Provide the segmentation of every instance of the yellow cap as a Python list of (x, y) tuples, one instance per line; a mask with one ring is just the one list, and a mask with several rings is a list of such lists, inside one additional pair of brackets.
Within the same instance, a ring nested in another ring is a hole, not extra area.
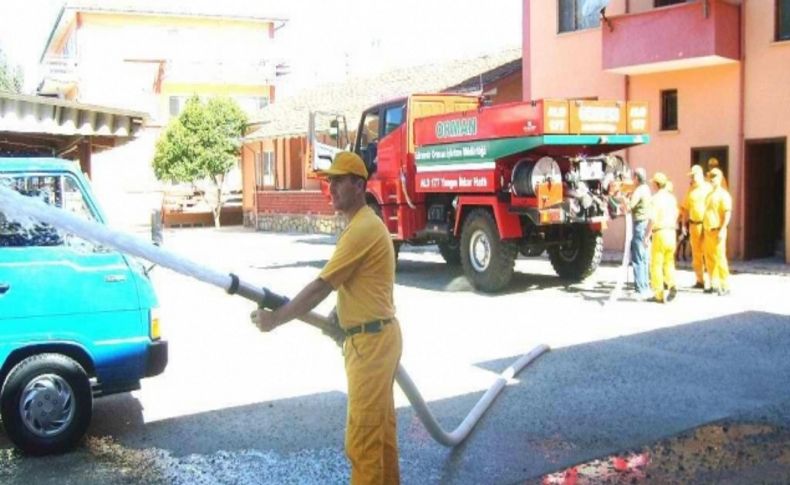
[(666, 175), (660, 172), (656, 172), (650, 181), (656, 184), (660, 187), (664, 187), (667, 183), (669, 181)]
[(714, 168), (709, 171), (709, 176), (711, 179), (718, 178), (722, 178), (723, 176), (723, 172), (718, 168)]
[(345, 151), (337, 153), (330, 167), (326, 170), (318, 171), (318, 175), (323, 176), (335, 176), (351, 174), (367, 179), (368, 177), (368, 172), (362, 159), (355, 153), (346, 151)]
[(701, 166), (696, 164), (691, 167), (690, 173), (689, 171), (688, 175), (703, 175), (703, 170)]

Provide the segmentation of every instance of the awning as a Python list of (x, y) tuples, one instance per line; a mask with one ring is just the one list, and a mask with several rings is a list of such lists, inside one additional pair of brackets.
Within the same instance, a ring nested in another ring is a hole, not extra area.
[(0, 156), (52, 156), (64, 158), (78, 158), (78, 145), (88, 142), (91, 151), (95, 152), (121, 145), (134, 138), (143, 125), (146, 115), (140, 112), (83, 104), (55, 98), (0, 93)]

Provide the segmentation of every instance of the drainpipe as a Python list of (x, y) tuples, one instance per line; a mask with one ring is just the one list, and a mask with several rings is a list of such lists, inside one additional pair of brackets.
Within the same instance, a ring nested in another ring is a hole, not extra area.
[(746, 56), (745, 50), (746, 46), (745, 35), (745, 14), (746, 0), (743, 0), (740, 6), (739, 19), (740, 40), (739, 91), (738, 120), (738, 133), (737, 138), (739, 154), (738, 158), (739, 162), (737, 193), (737, 202), (738, 216), (737, 220), (738, 240), (737, 238), (738, 246), (735, 252), (738, 259), (743, 259), (745, 252), (745, 233), (744, 229), (745, 221), (745, 132), (745, 85), (746, 75), (745, 70)]
[[(624, 100), (626, 103), (626, 109), (627, 107), (627, 103), (630, 98), (630, 76), (626, 74), (624, 76)], [(630, 14), (630, 0), (625, 0), (625, 14)], [(626, 147), (625, 150), (625, 160), (630, 162), (630, 148)], [(626, 117), (628, 114), (626, 111)]]
[(531, 78), (532, 74), (531, 63), (531, 28), (530, 24), (531, 20), (531, 0), (522, 1), (523, 8), (522, 34), (522, 101), (532, 101), (532, 87)]

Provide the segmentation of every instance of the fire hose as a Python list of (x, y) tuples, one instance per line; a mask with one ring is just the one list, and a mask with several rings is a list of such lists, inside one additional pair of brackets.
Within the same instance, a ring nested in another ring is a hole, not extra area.
[[(96, 222), (88, 221), (72, 213), (46, 204), (42, 201), (23, 196), (10, 189), (0, 186), (0, 206), (8, 219), (19, 220), (32, 219), (49, 224), (98, 244), (111, 247), (221, 288), (230, 294), (237, 294), (254, 302), (264, 308), (274, 309), (285, 303), (287, 299), (268, 290), (240, 280), (238, 276), (213, 270), (172, 252), (137, 238), (112, 229)], [(549, 349), (547, 345), (539, 345), (518, 359), (504, 371), (484, 394), (457, 428), (450, 432), (445, 431), (434, 416), (405, 369), (400, 364), (396, 373), (396, 380), (431, 436), (444, 446), (456, 446), (465, 439), (507, 383), (526, 366)], [(316, 327), (330, 335), (335, 331), (329, 319), (313, 312), (301, 316), (300, 320)]]

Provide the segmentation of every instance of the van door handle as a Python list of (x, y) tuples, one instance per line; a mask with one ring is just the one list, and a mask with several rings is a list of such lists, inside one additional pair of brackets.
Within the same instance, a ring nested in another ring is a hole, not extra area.
[(10, 284), (6, 283), (0, 283), (0, 295), (2, 295), (6, 293), (10, 288), (11, 287)]
[(105, 276), (105, 282), (111, 283), (122, 282), (126, 280), (126, 276), (122, 274), (113, 274)]

